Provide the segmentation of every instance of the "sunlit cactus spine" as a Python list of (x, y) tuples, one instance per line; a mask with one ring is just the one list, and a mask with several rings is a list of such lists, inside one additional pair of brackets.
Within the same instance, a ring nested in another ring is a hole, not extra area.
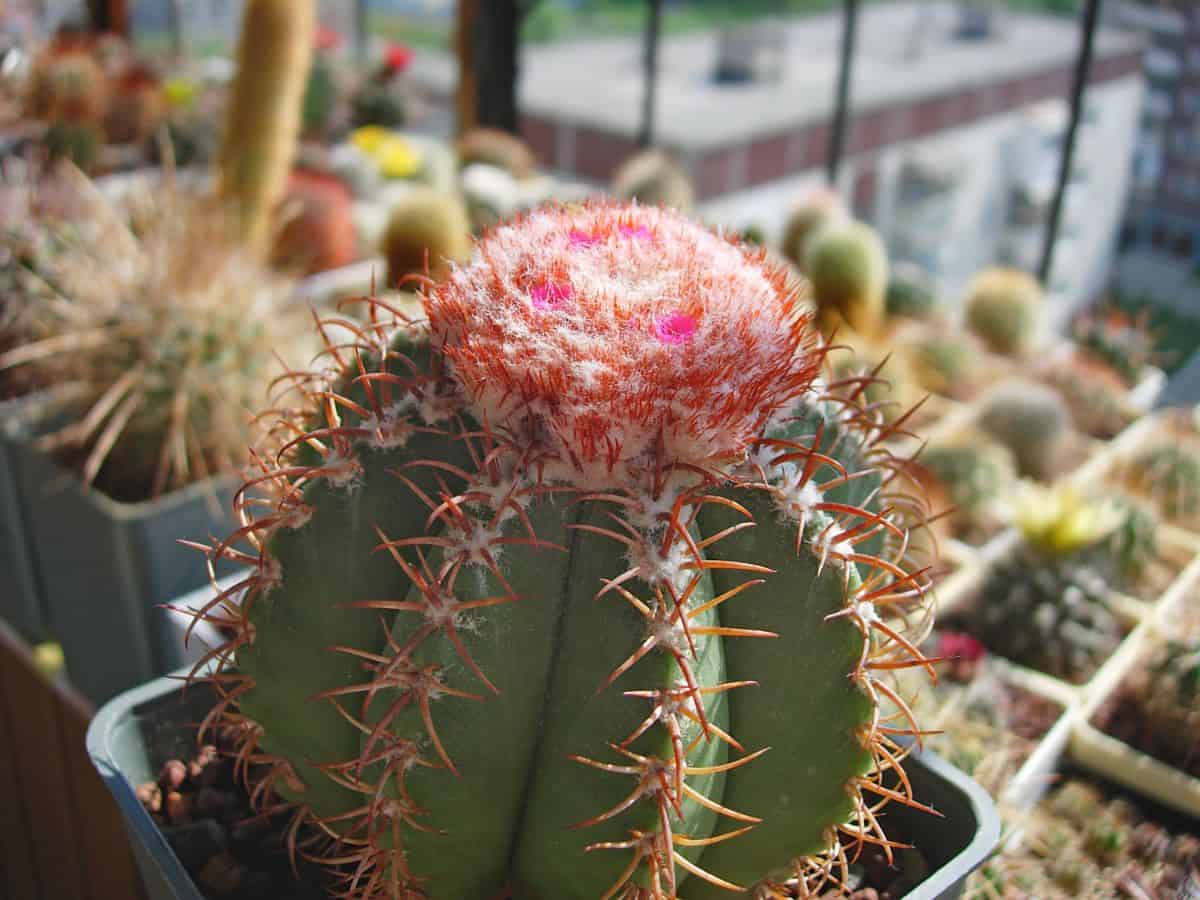
[(403, 287), (411, 277), (427, 275), (438, 281), (445, 277), (452, 263), (466, 261), (471, 251), (471, 227), (465, 208), (457, 196), (419, 187), (393, 205), (380, 247), (387, 265), (386, 285), (390, 288)]
[(311, 61), (316, 15), (314, 0), (246, 0), (237, 52), (237, 72), (233, 83), (218, 164), (218, 185), (221, 196), (237, 210), (245, 237), (252, 246), (264, 247), (270, 233), (272, 215), (285, 190), (302, 124), (302, 106)]
[(691, 179), (680, 163), (662, 150), (650, 149), (638, 153), (626, 160), (613, 176), (612, 192), (615, 197), (625, 200), (635, 200), (640, 203), (663, 206), (682, 211), (689, 211), (694, 203), (695, 193)]
[(1027, 273), (1016, 269), (996, 267), (983, 270), (975, 276), (968, 288), (965, 310), (967, 327), (995, 353), (1011, 356), (1022, 356), (1031, 351), (1038, 337), (1042, 305), (1042, 292), (1037, 280)]
[(293, 810), (295, 830), (310, 823), (325, 843), (305, 850), (338, 868), (351, 898), (688, 898), (788, 896), (790, 878), (817, 892), (845, 880), (847, 863), (863, 841), (889, 848), (876, 813), (882, 800), (913, 804), (895, 736), (917, 729), (890, 681), (894, 670), (929, 665), (914, 648), (928, 625), (924, 571), (905, 568), (906, 522), (919, 520), (920, 497), (892, 496), (892, 457), (874, 444), (886, 431), (867, 408), (824, 397), (818, 375), (826, 355), (791, 279), (760, 252), (731, 243), (666, 210), (595, 204), (534, 212), (487, 235), (471, 260), (422, 292), (427, 321), (391, 322), (386, 299), (374, 303), (355, 347), (331, 338), (327, 360), (342, 372), (295, 377), (308, 406), (279, 424), (286, 446), (267, 457), (246, 492), (274, 486), (270, 509), (242, 502), (243, 528), (209, 552), (250, 564), (248, 577), (197, 612), (235, 635), (209, 655), (220, 700), (207, 721), (242, 734), (241, 759), (270, 767), (253, 794), (267, 808)]

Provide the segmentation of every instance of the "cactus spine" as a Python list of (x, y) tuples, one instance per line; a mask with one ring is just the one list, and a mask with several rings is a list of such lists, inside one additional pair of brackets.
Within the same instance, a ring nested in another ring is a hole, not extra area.
[(237, 73), (233, 85), (218, 164), (219, 194), (233, 206), (240, 218), (243, 233), (252, 247), (264, 247), (269, 233), (271, 217), (287, 183), (302, 122), (302, 103), (308, 79), (316, 17), (314, 0), (246, 0), (237, 53)]
[(423, 294), (428, 321), (394, 331), (377, 302), (359, 347), (329, 346), (345, 375), (297, 382), (311, 398), (308, 417), (282, 425), (289, 443), (251, 484), (275, 486), (275, 508), (255, 518), (247, 501), (241, 530), (212, 552), (252, 562), (241, 605), (221, 594), (199, 615), (228, 622), (237, 635), (211, 658), (238, 666), (210, 676), (224, 697), (211, 718), (242, 730), (246, 757), (274, 765), (257, 793), (322, 826), (351, 898), (495, 897), (507, 884), (517, 898), (713, 898), (737, 891), (778, 896), (793, 877), (815, 886), (866, 841), (883, 841), (875, 811), (880, 800), (916, 801), (879, 780), (904, 755), (890, 735), (914, 728), (889, 681), (889, 670), (926, 665), (897, 615), (922, 609), (923, 575), (903, 568), (904, 523), (890, 519), (888, 456), (871, 443), (881, 430), (866, 410), (822, 398), (817, 379), (824, 352), (787, 274), (752, 252), (665, 210), (596, 204), (536, 212), (488, 234), (472, 260)]

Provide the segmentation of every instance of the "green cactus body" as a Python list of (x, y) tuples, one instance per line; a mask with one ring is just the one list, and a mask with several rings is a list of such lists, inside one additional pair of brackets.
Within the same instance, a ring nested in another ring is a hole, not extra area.
[[(880, 423), (851, 402), (826, 400), (815, 388), (824, 353), (784, 271), (666, 210), (599, 204), (536, 212), (487, 236), (472, 261), (423, 294), (427, 321), (411, 321), (397, 333), (378, 303), (360, 348), (330, 347), (347, 374), (306, 385), (315, 405), (280, 463), (255, 481), (278, 485), (276, 507), (240, 530), (249, 552), (222, 543), (215, 552), (254, 560), (234, 639), (213, 657), (238, 667), (210, 676), (228, 699), (216, 711), (244, 734), (246, 757), (272, 765), (259, 791), (336, 836), (325, 856), (343, 869), (348, 897), (461, 898), (704, 898), (775, 891), (796, 874), (815, 883), (861, 840), (879, 840), (876, 801), (904, 795), (878, 783), (902, 753), (889, 735), (908, 728), (903, 712), (891, 722), (889, 669), (924, 665), (896, 614), (918, 613), (925, 584), (887, 549), (906, 547), (905, 525), (877, 510), (887, 486), (886, 456), (873, 448)], [(227, 593), (199, 615), (226, 618), (235, 609)]]
[(1012, 452), (1021, 475), (1039, 480), (1050, 479), (1060, 464), (1063, 450), (1071, 433), (1071, 419), (1069, 410), (1059, 394), (1047, 386), (1031, 382), (1016, 381), (1002, 384), (990, 392), (982, 401), (978, 422), (981, 429)]
[(949, 497), (968, 529), (994, 522), (998, 517), (997, 508), (1016, 482), (1016, 470), (1011, 454), (1002, 446), (966, 442), (959, 444), (931, 446), (920, 456), (920, 460), (948, 490)]
[(802, 272), (806, 271), (808, 249), (812, 237), (827, 224), (844, 220), (847, 214), (840, 198), (836, 193), (824, 189), (811, 191), (800, 200), (789, 215), (785, 224), (780, 248), (784, 255)]
[(305, 135), (316, 137), (327, 133), (331, 126), (338, 100), (338, 84), (335, 70), (332, 62), (326, 54), (319, 52), (313, 54), (302, 102), (302, 130)]
[(461, 201), (456, 196), (440, 193), (432, 189), (418, 188), (403, 197), (391, 210), (388, 224), (382, 239), (381, 251), (387, 263), (387, 285), (395, 288), (410, 276), (427, 274), (436, 280), (444, 278), (453, 262), (463, 262), (469, 257), (471, 248), (471, 229), (469, 219)]
[(372, 80), (362, 85), (351, 101), (351, 123), (356, 127), (372, 125), (398, 129), (404, 126), (408, 116), (407, 101), (398, 88), (387, 82), (381, 82)]
[(219, 192), (233, 206), (241, 217), (243, 232), (251, 246), (263, 246), (268, 237), (273, 212), (286, 187), (302, 122), (302, 109), (310, 65), (316, 17), (314, 0), (248, 0), (244, 9), (237, 55), (237, 74), (233, 83), (218, 164)]
[(885, 297), (886, 312), (889, 317), (902, 317), (924, 320), (933, 319), (940, 309), (938, 296), (929, 276), (923, 269), (911, 263), (902, 263), (895, 265), (888, 281)]
[(974, 630), (990, 649), (1010, 659), (1068, 681), (1083, 682), (1115, 651), (1125, 632), (1112, 607), (1110, 586), (1096, 566), (1086, 560), (1056, 558), (1031, 548), (1023, 548), (1006, 561), (998, 565), (986, 583), (976, 611)]
[(967, 327), (994, 352), (1010, 356), (1020, 356), (1029, 352), (1037, 338), (1042, 306), (1042, 293), (1040, 285), (1031, 275), (1016, 269), (990, 268), (976, 275), (968, 289), (965, 310)]
[(807, 250), (804, 271), (811, 281), (814, 299), (820, 312), (822, 329), (828, 334), (843, 321), (865, 337), (874, 338), (880, 333), (884, 317), (884, 298), (888, 275), (888, 263), (886, 250), (878, 234), (868, 224), (852, 221), (827, 224), (812, 237)]
[(911, 353), (915, 376), (923, 389), (946, 396), (961, 397), (968, 394), (977, 386), (980, 376), (980, 360), (977, 344), (964, 336), (936, 333), (919, 338), (913, 342)]
[(637, 154), (625, 161), (613, 177), (612, 192), (615, 197), (625, 200), (635, 200), (640, 203), (663, 206), (687, 212), (694, 204), (694, 189), (689, 176), (679, 163), (661, 150), (651, 149)]

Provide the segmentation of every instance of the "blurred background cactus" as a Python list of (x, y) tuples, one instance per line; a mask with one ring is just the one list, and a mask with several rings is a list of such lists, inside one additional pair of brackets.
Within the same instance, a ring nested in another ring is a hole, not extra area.
[(465, 210), (459, 198), (427, 189), (415, 189), (396, 203), (391, 210), (387, 227), (382, 240), (381, 250), (387, 265), (386, 286), (391, 289), (399, 287), (410, 291), (415, 289), (413, 283), (404, 281), (411, 276), (426, 275), (439, 282), (447, 275), (453, 262), (466, 262), (471, 252), (471, 227)]
[(280, 224), (274, 240), (272, 259), (274, 263), (290, 271), (310, 274), (350, 264), (358, 258), (357, 235), (352, 213), (352, 198), (348, 187), (336, 176), (320, 172), (298, 169), (291, 174), (279, 214)]
[(978, 420), (981, 429), (1012, 452), (1020, 475), (1040, 481), (1052, 480), (1062, 465), (1073, 434), (1070, 411), (1061, 396), (1050, 387), (1035, 382), (1008, 381), (992, 389), (981, 399)]
[(1133, 486), (1141, 493), (1153, 499), (1168, 519), (1183, 522), (1194, 522), (1200, 513), (1200, 453), (1187, 444), (1160, 444), (1142, 451), (1130, 463), (1130, 475)]
[(943, 485), (953, 506), (949, 521), (955, 535), (969, 542), (978, 542), (991, 536), (1008, 518), (1008, 508), (1017, 480), (1016, 468), (1011, 453), (1005, 448), (986, 441), (964, 439), (959, 442), (933, 445), (925, 448), (918, 461)]
[(828, 336), (843, 323), (870, 340), (880, 335), (885, 315), (884, 299), (888, 281), (888, 262), (886, 248), (876, 231), (865, 223), (847, 220), (829, 222), (807, 238), (804, 271), (812, 287), (812, 295), (818, 309), (822, 331)]
[(935, 289), (928, 274), (919, 266), (910, 262), (899, 262), (891, 267), (885, 295), (885, 305), (886, 313), (889, 318), (898, 317), (925, 321), (935, 318), (943, 310)]
[(635, 200), (640, 203), (667, 207), (686, 212), (690, 211), (694, 202), (695, 193), (690, 177), (679, 162), (662, 150), (648, 149), (634, 155), (624, 161), (613, 177), (611, 192), (618, 199)]
[(536, 164), (536, 158), (533, 152), (523, 140), (507, 132), (492, 128), (474, 128), (462, 135), (457, 144), (457, 153), (460, 166), (464, 168), (476, 164), (482, 164), (502, 169), (518, 181), (533, 174)]
[(1008, 356), (1024, 356), (1032, 350), (1038, 339), (1042, 313), (1042, 290), (1035, 278), (1020, 270), (996, 267), (983, 270), (972, 281), (967, 290), (965, 305), (965, 319), (968, 329), (981, 339), (991, 351)]
[(0, 356), (0, 366), (35, 386), (65, 390), (70, 398), (65, 424), (39, 442), (116, 500), (141, 500), (215, 474), (240, 470), (251, 433), (248, 411), (262, 407), (271, 378), (279, 372), (275, 350), (295, 364), (303, 359), (305, 311), (291, 304), (292, 281), (267, 271), (239, 242), (219, 204), (165, 184), (130, 192), (118, 205), (105, 199), (76, 169), (65, 169), (58, 174), (75, 198), (70, 219), (38, 213), (23, 236), (5, 233), (6, 250), (21, 262), (9, 297), (10, 322), (20, 338)]
[(810, 238), (826, 224), (844, 219), (848, 215), (839, 195), (832, 191), (824, 189), (813, 189), (799, 199), (786, 220), (780, 246), (783, 255), (802, 272), (806, 271), (808, 247)]
[(1192, 632), (1170, 637), (1158, 646), (1147, 663), (1144, 682), (1140, 686), (1140, 698), (1145, 720), (1145, 730), (1161, 758), (1184, 771), (1200, 771), (1200, 632), (1192, 628)]

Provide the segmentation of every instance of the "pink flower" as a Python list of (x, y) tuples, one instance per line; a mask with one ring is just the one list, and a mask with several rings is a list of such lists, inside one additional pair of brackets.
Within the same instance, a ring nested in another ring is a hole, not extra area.
[(414, 54), (412, 49), (402, 44), (394, 43), (389, 45), (384, 58), (384, 65), (390, 74), (396, 75), (405, 72), (411, 64)]
[(681, 345), (691, 341), (698, 329), (698, 323), (695, 317), (684, 313), (675, 312), (654, 318), (654, 330), (658, 339), (664, 343), (675, 345)]
[(986, 648), (979, 640), (969, 634), (958, 632), (943, 632), (940, 637), (938, 647), (938, 655), (948, 659), (959, 659), (969, 662), (976, 662), (982, 659), (986, 654)]
[(571, 229), (569, 233), (569, 242), (572, 247), (589, 247), (599, 243), (600, 238), (594, 234), (589, 232), (577, 229)]
[(541, 310), (559, 309), (574, 296), (573, 286), (568, 282), (558, 282), (556, 283), (541, 283), (534, 286), (530, 289), (530, 294), (534, 308)]

